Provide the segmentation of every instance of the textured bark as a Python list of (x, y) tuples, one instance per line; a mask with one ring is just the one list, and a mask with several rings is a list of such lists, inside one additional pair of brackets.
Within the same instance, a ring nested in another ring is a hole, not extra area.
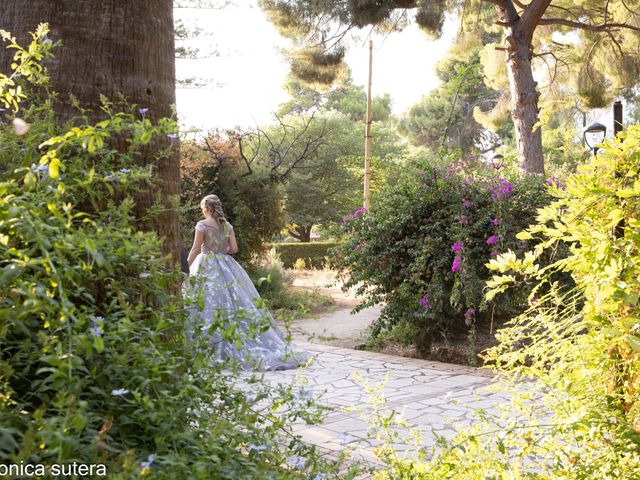
[[(31, 40), (27, 32), (34, 31), (38, 23), (47, 22), (50, 27), (49, 37), (55, 41), (61, 40), (63, 44), (54, 51), (55, 57), (45, 62), (50, 74), (52, 90), (58, 93), (60, 100), (55, 107), (60, 120), (68, 120), (77, 115), (69, 100), (72, 94), (84, 108), (94, 109), (88, 116), (93, 120), (100, 119), (100, 93), (115, 101), (120, 93), (131, 103), (149, 109), (147, 117), (154, 121), (159, 118), (171, 116), (175, 98), (175, 63), (172, 0), (147, 0), (143, 1), (119, 0), (0, 0), (0, 28), (10, 31), (23, 46)], [(144, 164), (153, 163), (156, 181), (150, 190), (136, 195), (136, 214), (140, 219), (149, 206), (159, 200), (167, 206), (166, 211), (146, 226), (156, 231), (163, 240), (163, 251), (172, 254), (176, 261), (179, 257), (178, 213), (169, 206), (170, 199), (179, 195), (180, 173), (177, 153), (158, 160), (154, 158), (157, 151), (169, 146), (169, 139), (164, 139), (146, 148), (139, 161)], [(0, 68), (6, 72), (13, 52), (0, 47)]]
[(507, 67), (512, 103), (512, 114), (515, 130), (519, 156), (524, 165), (526, 172), (534, 174), (544, 174), (544, 161), (540, 126), (535, 125), (539, 122), (538, 110), (538, 102), (539, 94), (536, 89), (537, 85), (533, 77), (531, 60), (532, 56), (532, 40), (534, 31), (551, 0), (532, 0), (520, 16), (517, 12), (511, 0), (491, 0), (495, 5), (502, 24), (506, 30), (506, 46)]
[(512, 113), (515, 130), (519, 156), (525, 167), (527, 173), (544, 174), (544, 162), (540, 127), (535, 125), (539, 122), (538, 111), (538, 102), (539, 94), (536, 89), (536, 84), (532, 73), (530, 43), (519, 37), (509, 36), (507, 40), (507, 67), (512, 100)]

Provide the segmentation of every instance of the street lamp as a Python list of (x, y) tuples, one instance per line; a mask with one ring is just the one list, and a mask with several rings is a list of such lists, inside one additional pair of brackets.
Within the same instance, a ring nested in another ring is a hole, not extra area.
[(587, 126), (583, 131), (583, 137), (585, 142), (590, 149), (592, 149), (594, 156), (596, 155), (598, 149), (597, 145), (602, 143), (606, 136), (606, 126), (598, 122), (594, 122)]

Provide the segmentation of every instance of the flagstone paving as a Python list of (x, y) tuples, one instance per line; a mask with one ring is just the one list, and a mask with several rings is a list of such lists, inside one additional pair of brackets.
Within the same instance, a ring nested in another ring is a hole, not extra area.
[(347, 450), (352, 459), (375, 465), (379, 463), (372, 451), (381, 442), (372, 437), (366, 417), (371, 410), (365, 384), (371, 387), (384, 383), (381, 391), (387, 401), (387, 407), (397, 412), (406, 420), (407, 426), (399, 430), (401, 438), (395, 444), (396, 451), (410, 450), (410, 429), (423, 433), (423, 445), (429, 447), (435, 444), (435, 433), (449, 438), (454, 435), (457, 427), (467, 425), (474, 421), (474, 414), (479, 408), (491, 412), (495, 405), (505, 400), (504, 393), (492, 393), (486, 389), (493, 382), (491, 372), (482, 369), (348, 349), (332, 346), (298, 342), (297, 347), (315, 353), (315, 360), (305, 369), (266, 372), (266, 379), (273, 383), (294, 384), (312, 392), (315, 398), (331, 408), (323, 424), (314, 426), (296, 424), (293, 429), (305, 440), (332, 454), (338, 454)]

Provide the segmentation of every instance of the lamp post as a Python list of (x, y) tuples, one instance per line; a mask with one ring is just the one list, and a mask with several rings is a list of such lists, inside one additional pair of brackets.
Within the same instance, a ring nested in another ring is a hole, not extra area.
[(586, 144), (593, 152), (594, 156), (596, 155), (598, 149), (597, 145), (602, 143), (606, 136), (606, 126), (598, 122), (594, 122), (587, 126), (583, 131), (583, 137)]

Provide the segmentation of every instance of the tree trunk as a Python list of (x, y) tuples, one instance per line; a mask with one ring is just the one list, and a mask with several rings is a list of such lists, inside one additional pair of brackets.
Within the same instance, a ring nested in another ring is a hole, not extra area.
[(310, 242), (311, 240), (310, 234), (311, 236), (312, 225), (304, 226), (297, 226), (295, 227), (295, 231), (290, 232), (292, 236), (301, 242)]
[[(128, 0), (85, 0), (81, 1), (61, 0), (0, 0), (0, 27), (12, 33), (22, 45), (31, 40), (27, 33), (34, 30), (39, 23), (49, 22), (51, 40), (63, 42), (54, 52), (55, 58), (46, 62), (51, 79), (52, 90), (58, 93), (60, 101), (54, 105), (60, 120), (68, 120), (79, 114), (70, 104), (70, 95), (74, 96), (82, 107), (92, 109), (88, 114), (91, 120), (100, 119), (100, 93), (115, 101), (120, 93), (131, 103), (148, 110), (147, 117), (153, 121), (172, 115), (172, 107), (175, 103), (175, 66), (173, 16), (173, 2), (169, 0), (132, 1)], [(139, 161), (143, 164), (154, 164), (155, 183), (149, 190), (136, 195), (136, 215), (139, 219), (157, 200), (167, 208), (145, 226), (156, 231), (163, 240), (163, 250), (175, 260), (179, 258), (178, 214), (169, 202), (179, 195), (180, 176), (179, 161), (176, 147), (173, 154), (156, 159), (157, 152), (170, 146), (168, 139), (163, 139), (146, 148)], [(0, 67), (6, 72), (13, 52), (0, 47)]]
[(507, 66), (512, 102), (512, 113), (520, 161), (524, 163), (525, 172), (535, 174), (544, 174), (544, 161), (540, 126), (535, 124), (539, 122), (538, 111), (538, 102), (539, 94), (536, 89), (536, 83), (533, 77), (531, 61), (531, 43), (527, 36), (516, 31), (507, 37)]

